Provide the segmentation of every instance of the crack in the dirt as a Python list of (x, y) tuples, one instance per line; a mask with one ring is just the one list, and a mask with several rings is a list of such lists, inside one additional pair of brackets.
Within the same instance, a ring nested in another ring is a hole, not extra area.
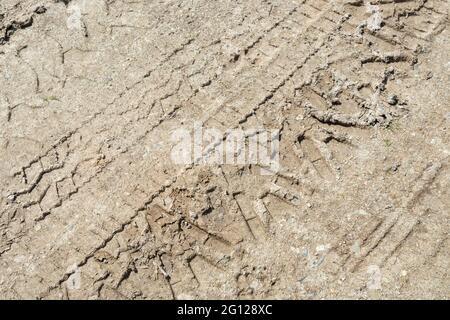
[(34, 11), (32, 15), (28, 17), (21, 21), (15, 20), (9, 23), (4, 27), (3, 36), (0, 37), (0, 45), (4, 45), (10, 41), (12, 36), (19, 30), (27, 29), (33, 25), (35, 15), (39, 15), (44, 13), (48, 10), (43, 6), (38, 6)]

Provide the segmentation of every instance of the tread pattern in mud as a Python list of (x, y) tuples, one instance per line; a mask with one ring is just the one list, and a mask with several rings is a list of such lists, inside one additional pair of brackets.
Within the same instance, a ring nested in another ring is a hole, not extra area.
[[(448, 24), (447, 1), (352, 1), (237, 1), (184, 1), (144, 2), (82, 0), (68, 2), (26, 1), (15, 10), (5, 7), (0, 40), (0, 63), (6, 76), (1, 81), (2, 143), (0, 247), (0, 266), (2, 270), (0, 295), (9, 298), (235, 298), (365, 296), (366, 269), (376, 265), (388, 279), (399, 270), (436, 266), (436, 277), (445, 280), (429, 294), (441, 295), (448, 280), (448, 234), (439, 225), (449, 219), (441, 214), (448, 211), (448, 156), (433, 151), (433, 163), (418, 163), (416, 171), (405, 173), (407, 182), (392, 180), (407, 191), (392, 198), (372, 195), (385, 183), (369, 173), (377, 166), (376, 154), (389, 144), (379, 132), (389, 131), (413, 112), (400, 80), (410, 78)], [(170, 162), (170, 133), (181, 125), (191, 126), (195, 121), (224, 131), (231, 128), (251, 129), (259, 126), (280, 130), (281, 170), (269, 176), (261, 175), (258, 165), (230, 166), (178, 166)], [(417, 295), (412, 281), (432, 282), (417, 270), (398, 288), (388, 283), (388, 296), (398, 292)], [(74, 27), (67, 23), (79, 13), (84, 13)], [(373, 185), (361, 188), (367, 178), (375, 180)], [(421, 243), (434, 244), (418, 251)]]

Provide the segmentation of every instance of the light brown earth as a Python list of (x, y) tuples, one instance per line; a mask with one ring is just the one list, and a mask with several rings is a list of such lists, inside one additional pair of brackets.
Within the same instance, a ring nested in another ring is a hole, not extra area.
[[(294, 299), (349, 298), (450, 299), (450, 169), (449, 165), (450, 81), (449, 0), (338, 0), (334, 1), (314, 0), (160, 0), (0, 0), (0, 298), (85, 299), (277, 298)], [(177, 165), (170, 158), (173, 130), (200, 121), (206, 129), (261, 128), (281, 130), (280, 143), (281, 169), (273, 175), (261, 175), (258, 165)]]

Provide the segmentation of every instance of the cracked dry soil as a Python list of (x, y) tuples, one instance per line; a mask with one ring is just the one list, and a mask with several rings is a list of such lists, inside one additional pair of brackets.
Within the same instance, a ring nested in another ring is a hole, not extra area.
[[(339, 298), (374, 299), (450, 298), (450, 179), (449, 156), (450, 86), (449, 0), (224, 0), (220, 1), (200, 0), (0, 0), (0, 299), (152, 299), (269, 298), (302, 299)], [(178, 165), (171, 162), (172, 130), (200, 121), (205, 128), (228, 129), (268, 128), (280, 131), (280, 169), (272, 175), (261, 175), (259, 165)]]

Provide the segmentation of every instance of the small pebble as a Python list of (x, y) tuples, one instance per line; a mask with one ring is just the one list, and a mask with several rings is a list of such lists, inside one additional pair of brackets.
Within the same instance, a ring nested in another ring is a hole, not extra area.
[(398, 97), (395, 95), (391, 95), (393, 96), (390, 96), (387, 102), (391, 105), (396, 105), (398, 102)]

